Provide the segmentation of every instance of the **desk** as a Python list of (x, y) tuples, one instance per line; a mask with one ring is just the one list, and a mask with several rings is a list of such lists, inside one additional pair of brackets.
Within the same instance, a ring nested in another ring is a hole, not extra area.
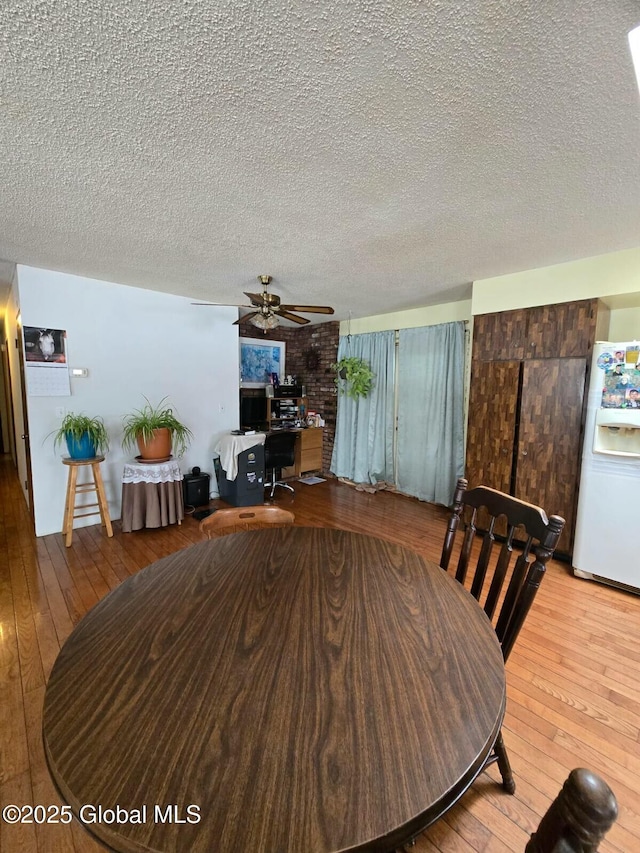
[[(135, 809), (150, 806), (141, 823), (89, 823), (88, 829), (117, 851), (259, 851), (284, 853), (393, 850), (435, 820), (457, 800), (475, 778), (499, 731), (505, 708), (505, 672), (496, 634), (478, 604), (452, 577), (408, 550), (376, 538), (334, 529), (294, 527), (235, 534), (191, 546), (148, 566), (107, 595), (77, 624), (55, 662), (45, 695), (43, 733), (48, 766), (60, 792), (76, 813), (81, 805)], [(174, 806), (183, 821), (191, 804), (199, 807), (200, 823), (153, 823), (153, 805)]]
[(308, 471), (322, 471), (323, 439), (324, 432), (323, 428), (309, 427), (296, 431), (295, 459), (294, 466), (282, 469), (282, 477), (300, 477)]
[(121, 512), (123, 533), (144, 528), (156, 528), (174, 523), (180, 524), (184, 514), (184, 507), (182, 485), (183, 476), (178, 461), (173, 459), (162, 463), (146, 463), (130, 462), (125, 464), (122, 479), (122, 508)]

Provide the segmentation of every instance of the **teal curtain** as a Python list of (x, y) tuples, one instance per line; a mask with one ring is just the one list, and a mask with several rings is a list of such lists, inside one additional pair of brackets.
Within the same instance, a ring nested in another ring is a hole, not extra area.
[(457, 322), (433, 326), (400, 330), (398, 360), (398, 393), (397, 486), (400, 491), (427, 501), (450, 506), (457, 479), (464, 474), (464, 322)]
[(330, 470), (338, 477), (343, 477), (358, 483), (374, 484), (384, 481), (393, 482), (394, 412), (395, 335), (392, 330), (341, 337), (338, 349), (338, 361), (343, 357), (360, 357), (368, 362), (374, 374), (373, 386), (367, 397), (354, 399), (344, 394), (338, 394), (336, 430)]

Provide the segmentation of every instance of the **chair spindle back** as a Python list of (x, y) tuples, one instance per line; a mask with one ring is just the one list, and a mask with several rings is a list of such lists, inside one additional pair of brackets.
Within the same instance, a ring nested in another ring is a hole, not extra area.
[[(441, 568), (448, 570), (456, 538), (465, 509), (468, 508), (469, 518), (466, 522), (455, 574), (456, 580), (464, 585), (470, 568), (473, 572), (470, 589), (471, 594), (482, 604), (487, 615), (492, 620), (506, 660), (529, 610), (564, 527), (564, 519), (554, 515), (548, 518), (543, 509), (485, 486), (467, 490), (467, 481), (461, 477), (457, 485), (441, 558)], [(487, 528), (479, 532), (477, 524), (478, 511), (482, 506), (490, 516)], [(495, 534), (496, 521), (501, 517), (506, 517), (507, 529), (505, 536)], [(488, 590), (482, 601), (488, 574), (491, 578)], [(477, 539), (479, 533), (481, 542), (477, 556)]]

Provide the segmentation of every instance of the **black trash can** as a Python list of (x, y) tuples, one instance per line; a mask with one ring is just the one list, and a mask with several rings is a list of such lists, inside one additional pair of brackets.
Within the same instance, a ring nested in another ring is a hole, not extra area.
[(199, 507), (209, 503), (210, 483), (210, 475), (207, 473), (196, 473), (192, 472), (184, 475), (183, 484), (183, 497), (185, 506)]

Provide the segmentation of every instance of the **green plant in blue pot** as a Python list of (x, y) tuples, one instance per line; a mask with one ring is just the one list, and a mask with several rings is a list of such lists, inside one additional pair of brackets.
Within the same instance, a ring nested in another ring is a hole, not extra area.
[(58, 447), (65, 441), (70, 458), (78, 460), (94, 458), (99, 455), (103, 455), (109, 449), (109, 441), (105, 425), (101, 417), (90, 417), (84, 414), (66, 413), (58, 429), (52, 433), (54, 437), (54, 448)]

